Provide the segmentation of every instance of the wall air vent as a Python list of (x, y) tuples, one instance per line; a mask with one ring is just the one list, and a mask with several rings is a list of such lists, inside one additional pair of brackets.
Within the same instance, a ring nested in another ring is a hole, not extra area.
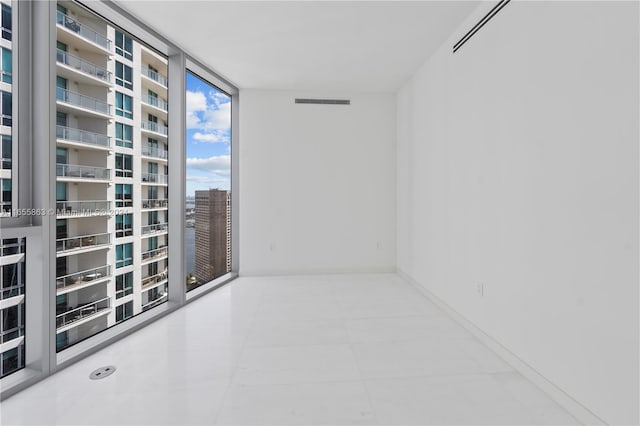
[(350, 105), (350, 100), (340, 99), (320, 99), (300, 98), (296, 98), (295, 101), (296, 104), (315, 104), (338, 105)]
[(495, 6), (458, 41), (453, 47), (453, 54), (459, 49), (470, 39), (490, 20), (505, 6), (511, 1), (509, 0), (500, 0)]

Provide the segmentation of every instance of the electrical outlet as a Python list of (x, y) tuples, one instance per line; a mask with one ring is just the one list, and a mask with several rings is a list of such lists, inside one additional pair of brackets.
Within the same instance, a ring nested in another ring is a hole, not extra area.
[(483, 297), (484, 291), (484, 284), (482, 283), (477, 283), (476, 288), (478, 296)]

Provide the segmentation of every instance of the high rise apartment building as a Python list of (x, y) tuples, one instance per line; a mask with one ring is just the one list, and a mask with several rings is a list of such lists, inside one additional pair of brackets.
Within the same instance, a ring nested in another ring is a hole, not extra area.
[(231, 245), (230, 191), (216, 189), (195, 191), (195, 276), (197, 284), (205, 283), (230, 271), (231, 267), (231, 258), (230, 253)]
[(168, 197), (167, 59), (115, 27), (73, 2), (59, 2), (57, 7), (56, 86), (56, 259), (56, 338), (58, 351), (167, 300), (168, 267), (167, 249)]
[(25, 308), (24, 304), (25, 294), (25, 277), (26, 273), (25, 262), (25, 252), (26, 238), (0, 239), (0, 378), (24, 367), (25, 353), (24, 341), (25, 321)]

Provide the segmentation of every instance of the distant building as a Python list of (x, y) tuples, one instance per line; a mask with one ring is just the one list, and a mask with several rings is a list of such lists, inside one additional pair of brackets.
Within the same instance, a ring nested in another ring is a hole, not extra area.
[(215, 189), (195, 191), (195, 276), (197, 280), (197, 284), (201, 284), (223, 275), (231, 270), (230, 241), (230, 191)]

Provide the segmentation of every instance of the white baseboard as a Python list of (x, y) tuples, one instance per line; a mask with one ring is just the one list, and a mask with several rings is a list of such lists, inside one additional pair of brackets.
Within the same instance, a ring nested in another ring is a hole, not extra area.
[(445, 302), (436, 296), (422, 285), (406, 273), (400, 269), (397, 269), (397, 274), (406, 281), (411, 284), (428, 298), (503, 359), (503, 360), (546, 393), (580, 422), (585, 425), (605, 425), (608, 424), (581, 404), (560, 388), (546, 378), (497, 341), (452, 308)]

